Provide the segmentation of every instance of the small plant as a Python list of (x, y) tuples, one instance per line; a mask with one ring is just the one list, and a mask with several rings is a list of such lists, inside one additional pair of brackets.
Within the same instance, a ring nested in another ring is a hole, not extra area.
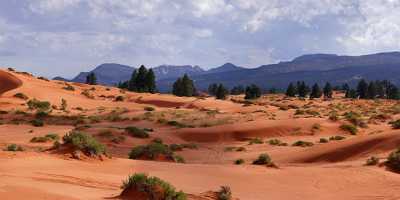
[(153, 107), (151, 107), (147, 106), (149, 107), (144, 107), (144, 110), (147, 111), (154, 111), (156, 109)]
[(40, 118), (41, 119), (49, 116), (49, 113), (45, 111), (42, 111), (38, 110), (40, 111), (36, 112), (35, 116), (37, 117), (35, 118)]
[(319, 143), (327, 143), (330, 141), (328, 139), (324, 138), (320, 138)]
[(370, 166), (379, 164), (379, 158), (378, 158), (374, 156), (371, 157), (367, 159), (365, 165)]
[(186, 125), (181, 123), (177, 121), (168, 121), (167, 124), (171, 126), (174, 126), (178, 128), (183, 128), (188, 127)]
[(242, 159), (238, 159), (234, 161), (234, 163), (235, 165), (239, 165), (244, 164), (245, 161)]
[(15, 151), (13, 152), (18, 151), (23, 151), (23, 148), (20, 146), (15, 144), (11, 144), (7, 146), (5, 150), (8, 151)]
[(43, 143), (51, 141), (57, 141), (59, 140), (59, 136), (56, 134), (47, 134), (46, 136), (34, 137), (30, 140), (30, 142), (35, 143)]
[(315, 145), (311, 142), (305, 141), (303, 141), (300, 140), (295, 142), (291, 145), (294, 146), (305, 147), (309, 147)]
[(13, 96), (20, 99), (27, 100), (29, 99), (29, 97), (22, 93), (17, 93)]
[(344, 124), (340, 126), (340, 130), (341, 129), (347, 132), (348, 132), (352, 135), (356, 135), (358, 131), (358, 128), (354, 125), (348, 124)]
[(36, 127), (40, 127), (44, 126), (44, 122), (40, 119), (33, 119), (31, 122), (32, 125)]
[(115, 101), (120, 101), (120, 102), (124, 101), (124, 97), (122, 96), (117, 96), (115, 99)]
[(80, 150), (90, 155), (96, 155), (105, 154), (106, 152), (106, 147), (91, 136), (85, 133), (77, 131), (71, 131), (63, 137), (63, 141), (65, 145), (70, 145), (76, 150)]
[(397, 171), (395, 172), (399, 172), (400, 170), (400, 148), (398, 148), (398, 149), (390, 153), (387, 159), (386, 165), (392, 170)]
[(129, 154), (129, 158), (132, 159), (148, 159), (152, 160), (158, 157), (159, 156), (164, 156), (168, 159), (173, 160), (175, 160), (173, 156), (173, 151), (170, 150), (167, 145), (162, 144), (158, 143), (151, 143), (147, 145), (142, 145), (134, 147)]
[(65, 87), (62, 88), (65, 90), (71, 91), (75, 91), (75, 89), (72, 85), (68, 84), (67, 83)]
[(257, 159), (253, 161), (253, 165), (268, 165), (272, 163), (272, 160), (268, 154), (260, 154), (258, 158)]
[(169, 147), (172, 151), (182, 151), (183, 149), (182, 145), (176, 144), (170, 144)]
[(252, 138), (251, 140), (250, 138), (249, 145), (258, 144), (263, 144), (263, 141), (259, 138)]
[(288, 144), (283, 142), (278, 139), (272, 139), (268, 141), (269, 144), (275, 146), (287, 146)]
[(182, 149), (183, 148), (192, 149), (198, 149), (198, 145), (194, 143), (189, 143), (185, 144), (181, 144)]
[(151, 141), (154, 143), (158, 143), (163, 144), (163, 140), (160, 138), (155, 138)]
[(145, 130), (135, 127), (131, 126), (133, 127), (126, 127), (125, 130), (127, 133), (134, 137), (141, 138), (149, 138), (149, 134)]
[(246, 148), (244, 147), (239, 147), (235, 150), (238, 152), (246, 151)]
[(328, 139), (332, 141), (333, 140), (343, 140), (347, 138), (343, 136), (338, 136), (340, 135), (336, 136), (332, 136)]
[(334, 121), (338, 121), (339, 119), (339, 117), (337, 113), (335, 112), (333, 112), (329, 114), (329, 120)]
[(390, 122), (391, 125), (393, 129), (400, 129), (400, 120), (398, 120)]
[(231, 200), (232, 198), (232, 194), (231, 190), (229, 186), (221, 186), (220, 190), (217, 193), (217, 200)]
[(174, 155), (174, 161), (177, 163), (185, 163), (185, 161), (183, 157), (178, 155)]
[(61, 101), (61, 110), (66, 111), (68, 106), (67, 103), (67, 101), (66, 100), (62, 98)]
[(27, 103), (29, 109), (32, 110), (36, 109), (37, 110), (46, 111), (50, 109), (50, 103), (47, 101), (40, 101), (36, 99), (31, 99), (33, 100), (29, 100)]
[(94, 99), (94, 96), (91, 94), (90, 94), (89, 90), (85, 89), (87, 90), (84, 90), (80, 93), (90, 99)]
[(129, 195), (132, 191), (144, 193), (146, 195), (145, 199), (153, 199), (153, 197), (157, 197), (157, 199), (174, 200), (187, 200), (186, 194), (181, 191), (177, 192), (175, 188), (167, 182), (164, 181), (156, 177), (149, 177), (148, 175), (140, 173), (136, 173), (136, 174), (129, 176), (127, 180), (123, 181), (121, 188), (123, 190), (120, 196)]

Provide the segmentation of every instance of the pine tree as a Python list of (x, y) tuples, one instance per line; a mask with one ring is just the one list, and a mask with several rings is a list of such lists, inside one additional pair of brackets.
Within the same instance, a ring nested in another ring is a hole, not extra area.
[(192, 80), (189, 78), (187, 74), (185, 74), (182, 78), (178, 78), (173, 85), (173, 88), (172, 93), (177, 96), (189, 96), (187, 97), (194, 96), (196, 93), (196, 89), (194, 85)]
[(147, 71), (146, 67), (143, 65), (142, 64), (138, 70), (136, 79), (135, 83), (137, 92), (147, 92), (148, 90), (146, 83), (146, 79)]
[(316, 98), (320, 98), (322, 96), (322, 92), (320, 88), (317, 83), (315, 83), (312, 88), (311, 94), (310, 95), (310, 99)]
[(173, 87), (172, 93), (177, 96), (183, 96), (183, 89), (182, 78), (179, 78), (174, 82)]
[(86, 76), (86, 84), (92, 85), (96, 85), (97, 83), (97, 78), (95, 74), (95, 73), (92, 72), (90, 73)]
[(137, 85), (136, 87), (137, 81), (137, 70), (134, 70), (132, 73), (130, 80), (127, 83), (127, 89), (130, 91), (137, 91)]
[(385, 98), (385, 90), (383, 85), (381, 81), (375, 81), (376, 89), (376, 94), (378, 98)]
[(396, 100), (400, 99), (399, 89), (397, 88), (398, 87), (392, 84), (391, 83), (388, 87), (388, 91), (387, 98), (390, 99), (396, 99)]
[(296, 95), (296, 89), (293, 83), (290, 83), (286, 91), (286, 96), (293, 97), (297, 96)]
[(328, 82), (327, 82), (324, 87), (323, 91), (325, 99), (326, 98), (332, 98), (333, 92), (331, 84)]
[(366, 99), (368, 96), (368, 86), (367, 82), (363, 79), (361, 79), (358, 84), (357, 87), (357, 94), (360, 99)]
[(217, 88), (216, 93), (215, 95), (217, 99), (226, 99), (226, 97), (229, 93), (227, 89), (221, 84), (219, 84)]
[(218, 86), (218, 84), (214, 83), (210, 85), (209, 85), (208, 89), (208, 93), (213, 96), (215, 96), (217, 92)]
[(152, 69), (149, 69), (145, 77), (145, 88), (147, 88), (147, 92), (151, 93), (155, 93), (156, 91), (155, 75)]
[(367, 98), (371, 99), (375, 99), (377, 95), (377, 88), (375, 84), (375, 82), (371, 81), (368, 86), (367, 94)]
[(261, 95), (261, 89), (257, 86), (254, 84), (251, 85), (246, 87), (245, 95), (245, 99), (255, 99), (260, 97)]
[(353, 89), (349, 89), (347, 93), (346, 91), (346, 98), (350, 98), (355, 99), (357, 98), (357, 91)]
[(310, 90), (309, 86), (306, 85), (304, 81), (300, 82), (300, 83), (298, 87), (298, 93), (299, 97), (305, 98), (308, 94), (309, 94)]

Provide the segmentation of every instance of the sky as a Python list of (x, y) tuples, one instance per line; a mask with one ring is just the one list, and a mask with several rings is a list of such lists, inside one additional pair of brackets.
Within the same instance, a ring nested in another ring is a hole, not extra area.
[(400, 44), (400, 0), (5, 0), (0, 2), (0, 66), (10, 67), (48, 77), (60, 76), (71, 78), (81, 71), (89, 71), (99, 64), (112, 62), (134, 66), (145, 65), (151, 68), (162, 64), (181, 65), (198, 65), (206, 69), (219, 66), (227, 62), (251, 68), (266, 64), (290, 60), (303, 54), (326, 53), (345, 55), (356, 55), (399, 50)]

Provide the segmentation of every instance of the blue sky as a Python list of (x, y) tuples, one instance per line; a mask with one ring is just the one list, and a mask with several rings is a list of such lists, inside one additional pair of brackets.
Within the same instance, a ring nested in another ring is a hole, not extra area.
[(397, 51), (400, 46), (400, 0), (184, 0), (0, 0), (0, 66), (12, 67), (50, 77), (58, 75), (72, 77), (81, 71), (87, 71), (104, 62), (113, 62), (135, 66), (142, 64), (151, 67), (163, 64), (183, 65), (182, 64), (198, 65), (204, 68), (214, 67), (230, 62), (246, 67), (252, 67), (291, 59), (302, 54), (319, 53), (329, 53), (355, 55), (387, 51)]

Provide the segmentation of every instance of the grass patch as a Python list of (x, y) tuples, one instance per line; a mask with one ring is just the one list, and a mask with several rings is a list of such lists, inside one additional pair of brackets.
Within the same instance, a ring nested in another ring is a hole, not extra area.
[(351, 134), (352, 135), (356, 135), (358, 131), (358, 129), (355, 125), (349, 124), (344, 124), (340, 126), (340, 130), (341, 129)]

